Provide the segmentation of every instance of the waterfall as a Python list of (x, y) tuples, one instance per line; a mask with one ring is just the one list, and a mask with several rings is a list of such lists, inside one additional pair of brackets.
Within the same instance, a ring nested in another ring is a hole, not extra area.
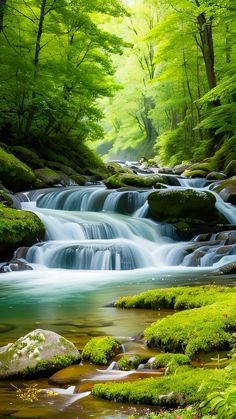
[[(175, 230), (173, 226), (163, 223), (158, 223), (146, 218), (149, 207), (146, 199), (153, 190), (125, 190), (119, 191), (107, 190), (103, 187), (75, 187), (67, 189), (48, 190), (44, 195), (33, 193), (37, 206), (32, 202), (22, 203), (22, 207), (33, 210), (41, 219), (46, 229), (45, 243), (38, 244), (30, 248), (25, 259), (35, 268), (39, 267), (52, 269), (100, 271), (140, 271), (151, 268), (157, 274), (163, 271), (169, 272), (176, 268), (184, 273), (188, 269), (210, 268), (213, 270), (225, 264), (235, 260), (235, 246), (226, 246), (225, 241), (214, 243), (216, 239), (212, 237), (211, 242), (201, 243), (194, 238), (191, 242), (177, 242)], [(224, 203), (218, 195), (212, 192), (217, 197), (216, 208), (227, 217), (229, 221), (236, 223), (236, 208), (229, 204)], [(199, 188), (207, 183), (204, 179), (195, 179), (189, 180), (178, 178), (179, 188), (183, 188), (183, 183), (195, 185)], [(173, 184), (175, 177), (167, 175), (169, 182)]]

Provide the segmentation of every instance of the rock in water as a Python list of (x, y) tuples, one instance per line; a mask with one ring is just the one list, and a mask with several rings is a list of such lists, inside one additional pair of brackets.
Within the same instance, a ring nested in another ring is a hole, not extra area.
[(40, 329), (37, 329), (18, 339), (15, 343), (0, 348), (0, 378), (4, 378), (20, 376), (31, 376), (38, 375), (49, 376), (54, 372), (72, 364), (77, 361), (79, 361), (81, 357), (79, 352), (74, 345), (74, 344), (54, 332)]
[(196, 219), (205, 221), (218, 219), (215, 207), (216, 198), (209, 192), (197, 191), (189, 189), (184, 190), (168, 189), (157, 191), (149, 195), (148, 201), (152, 218), (158, 221), (168, 221), (188, 218), (189, 219)]

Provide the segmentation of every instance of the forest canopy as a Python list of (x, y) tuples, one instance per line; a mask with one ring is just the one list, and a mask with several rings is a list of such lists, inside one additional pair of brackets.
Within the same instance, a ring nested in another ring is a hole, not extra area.
[(0, 78), (0, 130), (2, 143), (12, 146), (25, 146), (37, 152), (49, 141), (53, 148), (70, 140), (78, 153), (81, 146), (87, 144), (103, 156), (110, 158), (138, 159), (143, 156), (147, 158), (154, 157), (157, 164), (174, 165), (189, 161), (193, 162), (215, 156), (220, 169), (236, 155), (235, 134), (236, 106), (236, 56), (235, 52), (236, 18), (236, 4), (231, 0), (111, 0), (0, 0)]
[(114, 58), (117, 68), (117, 77), (123, 88), (117, 92), (113, 99), (105, 102), (106, 114), (104, 125), (106, 132), (106, 142), (98, 143), (98, 151), (113, 158), (124, 157), (132, 159), (137, 158), (158, 156), (157, 161), (163, 164), (175, 165), (184, 161), (198, 161), (215, 154), (222, 160), (222, 155), (236, 156), (235, 134), (236, 106), (235, 102), (236, 76), (236, 46), (235, 42), (236, 28), (236, 6), (233, 0), (181, 0), (177, 2), (172, 0), (135, 0), (129, 4), (130, 15), (122, 21), (116, 33), (122, 33), (124, 39), (132, 44), (118, 60)]

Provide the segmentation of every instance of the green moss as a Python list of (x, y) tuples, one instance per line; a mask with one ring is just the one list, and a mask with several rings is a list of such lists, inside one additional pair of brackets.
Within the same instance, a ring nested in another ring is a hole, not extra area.
[(23, 163), (19, 160), (13, 155), (0, 148), (0, 177), (4, 185), (11, 190), (15, 192), (21, 191), (25, 189), (31, 188), (34, 184), (36, 178), (33, 172), (27, 165)]
[(16, 157), (23, 162), (31, 166), (32, 161), (39, 159), (39, 156), (33, 151), (21, 146), (11, 146), (10, 149), (12, 153)]
[(13, 203), (13, 200), (10, 195), (3, 190), (0, 190), (0, 204), (1, 204), (7, 207), (11, 207)]
[(200, 163), (196, 163), (192, 165), (186, 170), (184, 171), (183, 176), (190, 177), (205, 177), (210, 173), (218, 169), (219, 168), (217, 162), (213, 159), (208, 159), (210, 160)]
[(186, 218), (194, 220), (210, 220), (213, 222), (219, 219), (215, 207), (216, 197), (209, 192), (197, 191), (191, 189), (179, 190), (167, 190), (159, 190), (149, 195), (148, 201), (152, 218), (159, 221), (171, 221), (175, 220), (177, 222)]
[(45, 229), (43, 224), (39, 218), (35, 214), (31, 212), (18, 210), (10, 208), (6, 208), (2, 205), (0, 205), (0, 247), (2, 256), (6, 254), (10, 253), (10, 255), (20, 246), (31, 246), (36, 242), (44, 238)]
[(135, 369), (137, 369), (139, 365), (147, 362), (149, 358), (149, 357), (145, 356), (147, 357), (136, 355), (124, 355), (119, 359), (118, 364), (119, 369), (125, 371), (129, 371)]
[(163, 353), (156, 356), (153, 366), (155, 368), (163, 368), (163, 367), (168, 369), (168, 373), (173, 373), (177, 370), (179, 366), (187, 365), (190, 364), (190, 359), (187, 355), (181, 354)]
[(227, 349), (233, 346), (233, 334), (236, 330), (236, 308), (235, 295), (231, 294), (230, 299), (228, 293), (228, 298), (223, 302), (214, 304), (199, 308), (177, 313), (164, 319), (160, 320), (153, 324), (145, 330), (145, 337), (149, 346), (172, 352), (180, 352), (185, 353), (192, 358), (196, 356), (199, 352), (209, 352)]
[(231, 178), (224, 181), (223, 181), (219, 184), (214, 187), (214, 191), (216, 191), (218, 193), (226, 189), (230, 192), (235, 192), (236, 190), (236, 178)]
[(149, 188), (153, 187), (157, 184), (161, 183), (165, 183), (163, 178), (160, 177), (155, 175), (151, 176), (139, 176), (134, 174), (126, 173), (117, 173), (119, 174), (115, 174), (104, 181), (105, 184), (109, 189), (116, 188), (116, 189), (122, 187), (127, 186), (131, 186), (141, 188)]
[(211, 304), (217, 301), (221, 302), (225, 301), (236, 294), (236, 290), (235, 288), (219, 286), (199, 286), (197, 287), (182, 287), (157, 289), (146, 291), (135, 296), (122, 297), (116, 301), (116, 307), (123, 308), (141, 308), (157, 310), (161, 308), (174, 309), (187, 309), (200, 307)]
[[(93, 396), (115, 401), (132, 403), (153, 405), (169, 407), (183, 406), (201, 401), (207, 395), (209, 391), (219, 387), (223, 389), (227, 378), (227, 372), (220, 370), (195, 369), (187, 367), (183, 367), (179, 369), (178, 374), (157, 379), (153, 378), (140, 380), (132, 382), (120, 383), (116, 383), (98, 384), (94, 386), (92, 392)], [(206, 386), (201, 386), (204, 381)]]
[(95, 364), (106, 365), (116, 354), (120, 352), (121, 348), (121, 344), (117, 340), (110, 337), (97, 337), (91, 339), (86, 345), (83, 350), (82, 355), (83, 359), (89, 360), (91, 362)]
[(118, 189), (126, 186), (124, 182), (121, 181), (120, 177), (116, 175), (113, 175), (103, 181), (108, 189)]
[(65, 356), (57, 356), (53, 357), (50, 361), (43, 361), (45, 360), (38, 361), (35, 367), (29, 367), (24, 370), (19, 374), (18, 375), (22, 377), (43, 376), (48, 376), (55, 372), (59, 370), (67, 367), (75, 363), (76, 359), (73, 357), (68, 356), (64, 355)]

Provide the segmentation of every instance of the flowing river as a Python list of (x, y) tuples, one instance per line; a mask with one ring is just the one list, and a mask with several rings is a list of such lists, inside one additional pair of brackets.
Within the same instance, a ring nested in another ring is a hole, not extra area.
[[(0, 345), (4, 345), (38, 327), (52, 330), (61, 334), (75, 343), (80, 350), (92, 336), (111, 335), (121, 338), (126, 351), (131, 350), (136, 344), (132, 338), (142, 333), (145, 327), (156, 319), (159, 314), (150, 311), (147, 318), (143, 310), (125, 311), (114, 309), (110, 304), (120, 295), (130, 295), (151, 288), (225, 281), (221, 277), (216, 275), (220, 267), (236, 261), (236, 244), (227, 244), (228, 235), (225, 239), (214, 234), (208, 242), (202, 242), (196, 237), (189, 242), (180, 241), (174, 228), (167, 224), (154, 222), (148, 218), (148, 210), (147, 197), (153, 190), (109, 191), (102, 186), (59, 188), (47, 191), (33, 191), (25, 194), (22, 208), (33, 211), (40, 217), (46, 228), (45, 241), (17, 252), (17, 256), (23, 258), (34, 270), (4, 273), (0, 277)], [(32, 407), (16, 397), (16, 389), (8, 382), (1, 382), (0, 387), (0, 417), (35, 417), (72, 419), (88, 416), (107, 418), (113, 417), (126, 418), (132, 413), (132, 407), (124, 407), (105, 402), (95, 401), (85, 392), (85, 398), (75, 397), (75, 389), (71, 388), (54, 399), (40, 401)], [(169, 176), (169, 188), (209, 188), (209, 183), (202, 179), (190, 180)], [(217, 209), (224, 214), (230, 223), (236, 224), (236, 208), (223, 202), (217, 195)], [(106, 378), (99, 378), (95, 368), (91, 367), (90, 376), (98, 381)], [(36, 381), (44, 388), (50, 387), (46, 380)], [(169, 313), (162, 312), (159, 316), (164, 316)], [(140, 343), (139, 350), (145, 350)]]

